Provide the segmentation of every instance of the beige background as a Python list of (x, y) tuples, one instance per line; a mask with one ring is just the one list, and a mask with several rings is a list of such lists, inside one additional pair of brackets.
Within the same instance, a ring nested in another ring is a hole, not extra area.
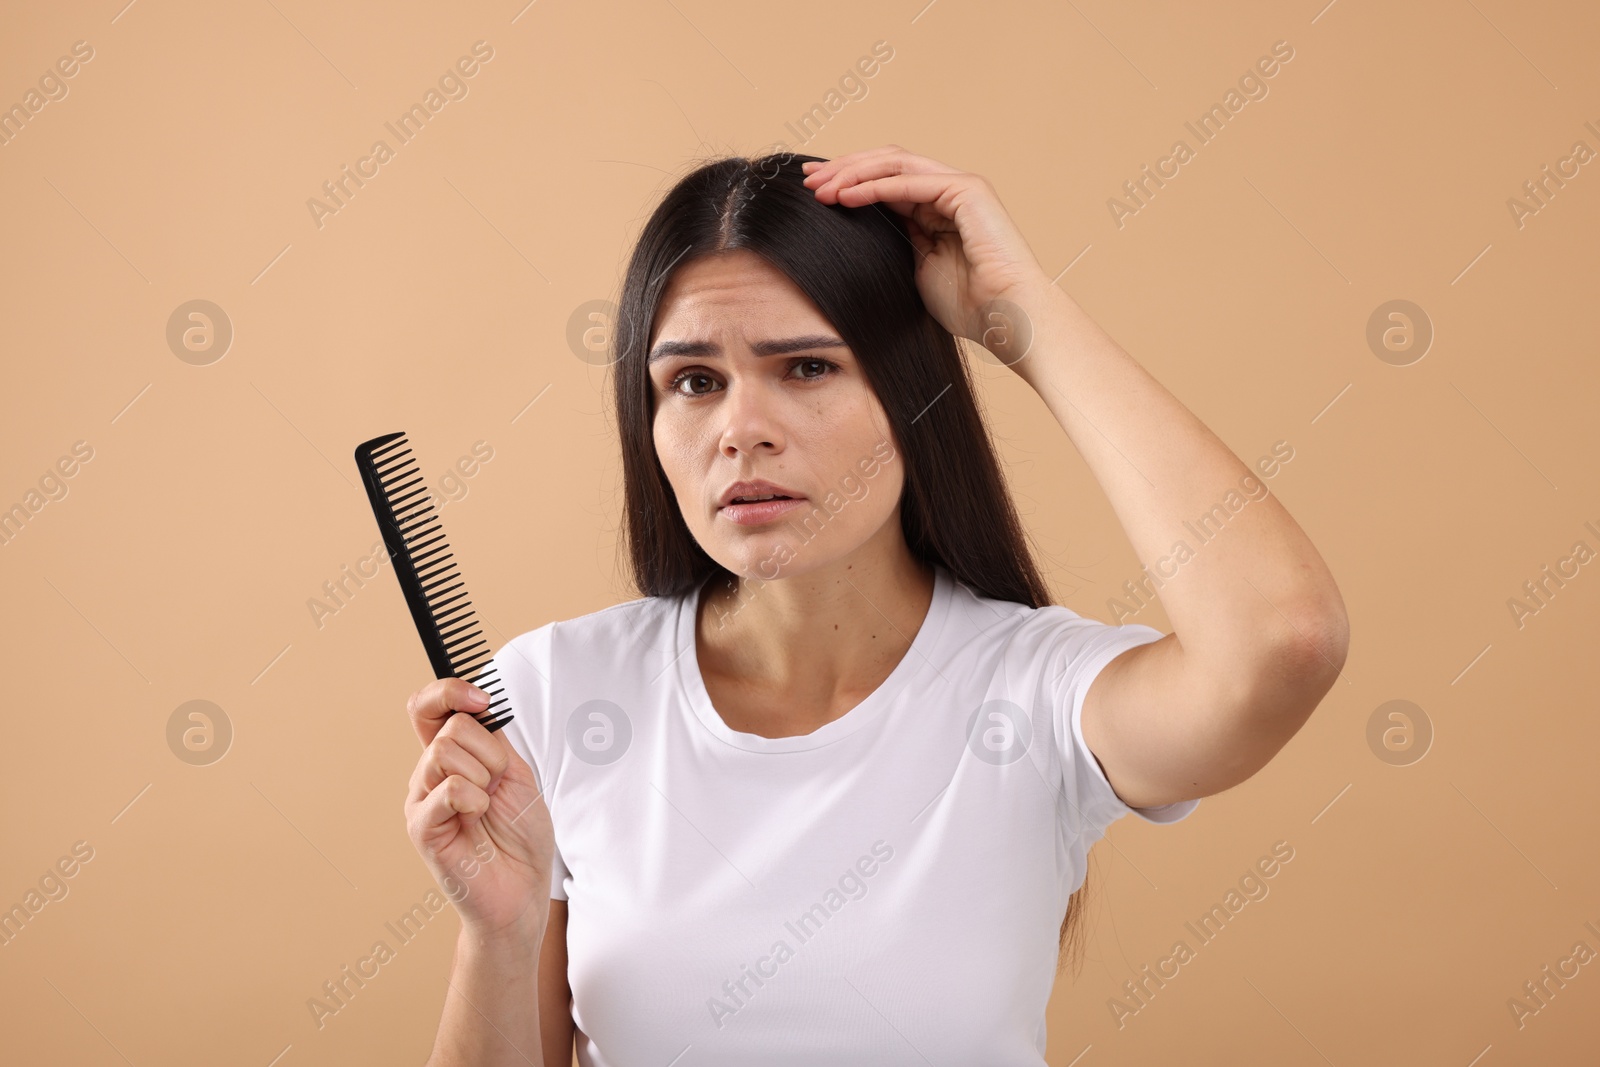
[[(617, 555), (619, 470), (606, 373), (568, 346), (568, 321), (584, 303), (614, 297), (631, 239), (657, 196), (699, 156), (788, 146), (825, 157), (891, 142), (992, 178), (1047, 271), (1248, 463), (1286, 440), (1295, 455), (1269, 483), (1333, 567), (1354, 626), (1348, 669), (1307, 726), (1264, 771), (1173, 828), (1122, 820), (1096, 855), (1089, 961), (1057, 983), (1050, 1013), (1050, 1064), (1575, 1064), (1600, 1062), (1600, 962), (1590, 962), (1519, 1028), (1507, 1002), (1582, 942), (1600, 952), (1596, 705), (1600, 564), (1590, 562), (1519, 628), (1506, 602), (1582, 542), (1600, 551), (1595, 352), (1600, 163), (1589, 163), (1519, 228), (1506, 202), (1581, 141), (1600, 151), (1600, 13), (1584, 3), (1180, 3), (743, 5), (715, 0), (364, 5), (109, 2), (0, 7), (0, 104), (18, 103), (79, 40), (94, 54), (0, 151), (6, 259), (0, 294), (0, 509), (20, 505), (79, 440), (94, 453), (0, 550), (8, 696), (0, 905), (12, 907), (82, 840), (94, 855), (0, 952), (0, 1058), (12, 1063), (300, 1065), (422, 1061), (436, 1029), (457, 922), (448, 907), (320, 1029), (306, 1003), (431, 888), (403, 827), (402, 793), (418, 752), (402, 703), (430, 674), (396, 584), (386, 570), (318, 624), (308, 603), (370, 552), (377, 534), (350, 455), (359, 440), (404, 428), (436, 480), (480, 440), (493, 450), (442, 514), (494, 643), (634, 596)], [(1086, 467), (1036, 395), (1004, 367), (977, 361), (985, 406), (1054, 587), (1067, 605), (1097, 618), (1140, 565)], [(1136, 970), (1157, 960), (1279, 840), (1295, 859), (1120, 1029), (1107, 1005)], [(1418, 304), (1437, 332), (1423, 359), (1393, 366), (1367, 345), (1368, 318), (1396, 298)], [(223, 357), (202, 367), (179, 359), (166, 340), (168, 318), (196, 298), (223, 308), (235, 335)], [(187, 700), (213, 701), (234, 729), (224, 759), (190, 766), (168, 748), (167, 721)], [(1388, 700), (1413, 701), (1435, 731), (1426, 758), (1397, 767), (1368, 743), (1368, 720)], [(1282, 39), (1295, 53), (1209, 145), (1184, 130)], [(494, 55), (407, 145), (384, 130), (481, 39)], [(1106, 202), (1183, 137), (1196, 156), (1119, 229)], [(395, 156), (319, 229), (306, 202), (382, 137)], [(804, 144), (791, 127), (882, 39), (894, 56)], [(1158, 604), (1135, 619), (1168, 629)]]

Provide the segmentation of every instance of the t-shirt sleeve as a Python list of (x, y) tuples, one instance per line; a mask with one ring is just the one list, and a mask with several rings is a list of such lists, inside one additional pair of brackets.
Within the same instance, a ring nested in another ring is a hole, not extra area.
[[(502, 645), (489, 662), (497, 682), (488, 686), (492, 698), (496, 687), (507, 698), (514, 717), (502, 729), (512, 747), (532, 769), (554, 818), (554, 785), (559, 779), (560, 735), (552, 713), (553, 701), (552, 651), (555, 623), (551, 623), (523, 634)], [(560, 851), (560, 828), (555, 824), (556, 845), (552, 860), (550, 895), (553, 900), (567, 900), (570, 875)]]
[(1092, 683), (1108, 663), (1127, 650), (1162, 639), (1165, 635), (1150, 626), (1132, 623), (1115, 626), (1080, 616), (1060, 606), (1050, 606), (1040, 610), (1051, 615), (1047, 679), (1054, 736), (1062, 763), (1064, 815), (1073, 831), (1093, 839), (1102, 836), (1111, 823), (1131, 812), (1150, 823), (1165, 824), (1180, 821), (1195, 810), (1199, 797), (1150, 808), (1131, 807), (1117, 795), (1084, 738), (1081, 723), (1084, 700)]

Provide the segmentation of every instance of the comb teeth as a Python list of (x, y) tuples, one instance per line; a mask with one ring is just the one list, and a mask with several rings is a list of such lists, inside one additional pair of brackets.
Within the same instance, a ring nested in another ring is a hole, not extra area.
[(437, 678), (460, 677), (490, 694), (490, 706), (473, 717), (493, 733), (515, 717), (491, 663), (492, 651), (484, 639), (415, 457), (403, 431), (365, 441), (355, 449), (355, 457), (377, 522), (414, 621)]

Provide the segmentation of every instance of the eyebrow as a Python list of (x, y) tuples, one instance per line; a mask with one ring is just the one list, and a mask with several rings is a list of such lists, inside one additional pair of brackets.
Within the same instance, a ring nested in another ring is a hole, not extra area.
[[(828, 335), (809, 335), (783, 339), (760, 341), (753, 343), (751, 347), (757, 356), (775, 355), (829, 348), (846, 348), (845, 343), (838, 338)], [(717, 357), (722, 354), (720, 346), (711, 341), (690, 341), (669, 340), (658, 343), (649, 355), (648, 363), (653, 364), (664, 358), (680, 355), (699, 357)]]

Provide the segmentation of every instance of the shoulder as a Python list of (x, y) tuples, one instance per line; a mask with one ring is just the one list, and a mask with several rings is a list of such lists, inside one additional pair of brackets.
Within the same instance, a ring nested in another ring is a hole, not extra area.
[(683, 598), (679, 597), (644, 597), (620, 603), (568, 619), (551, 621), (508, 640), (494, 655), (504, 674), (522, 675), (532, 670), (549, 682), (549, 666), (558, 661), (567, 669), (591, 669), (626, 661), (630, 653), (644, 647), (665, 647), (663, 643), (670, 641)]
[(652, 650), (669, 653), (681, 597), (646, 597), (620, 603), (577, 617), (551, 621), (508, 640), (494, 654), (491, 661), (494, 676), (485, 687), (493, 693), (497, 686), (502, 689), (514, 718), (505, 727), (506, 735), (522, 756), (537, 767), (542, 781), (558, 770), (565, 716), (578, 695), (601, 688), (614, 691), (647, 689), (651, 673), (660, 669)]
[(1034, 609), (1025, 604), (986, 596), (961, 580), (951, 577), (950, 584), (949, 617), (945, 637), (953, 644), (965, 647), (975, 642), (981, 645), (992, 645), (1008, 641)]
[(1109, 632), (1125, 632), (1134, 628), (1113, 626), (1080, 614), (1065, 606), (1053, 604), (1035, 607), (1023, 603), (985, 596), (958, 580), (953, 587), (951, 608), (953, 629), (958, 643), (996, 651), (1043, 652)]
[(1032, 676), (1061, 694), (1086, 684), (1104, 663), (1132, 647), (1159, 640), (1166, 635), (1150, 626), (1133, 623), (1116, 625), (1083, 615), (1058, 603), (1035, 607), (1017, 602), (986, 597), (958, 581), (952, 596), (952, 636), (949, 647), (978, 655), (1015, 682)]

